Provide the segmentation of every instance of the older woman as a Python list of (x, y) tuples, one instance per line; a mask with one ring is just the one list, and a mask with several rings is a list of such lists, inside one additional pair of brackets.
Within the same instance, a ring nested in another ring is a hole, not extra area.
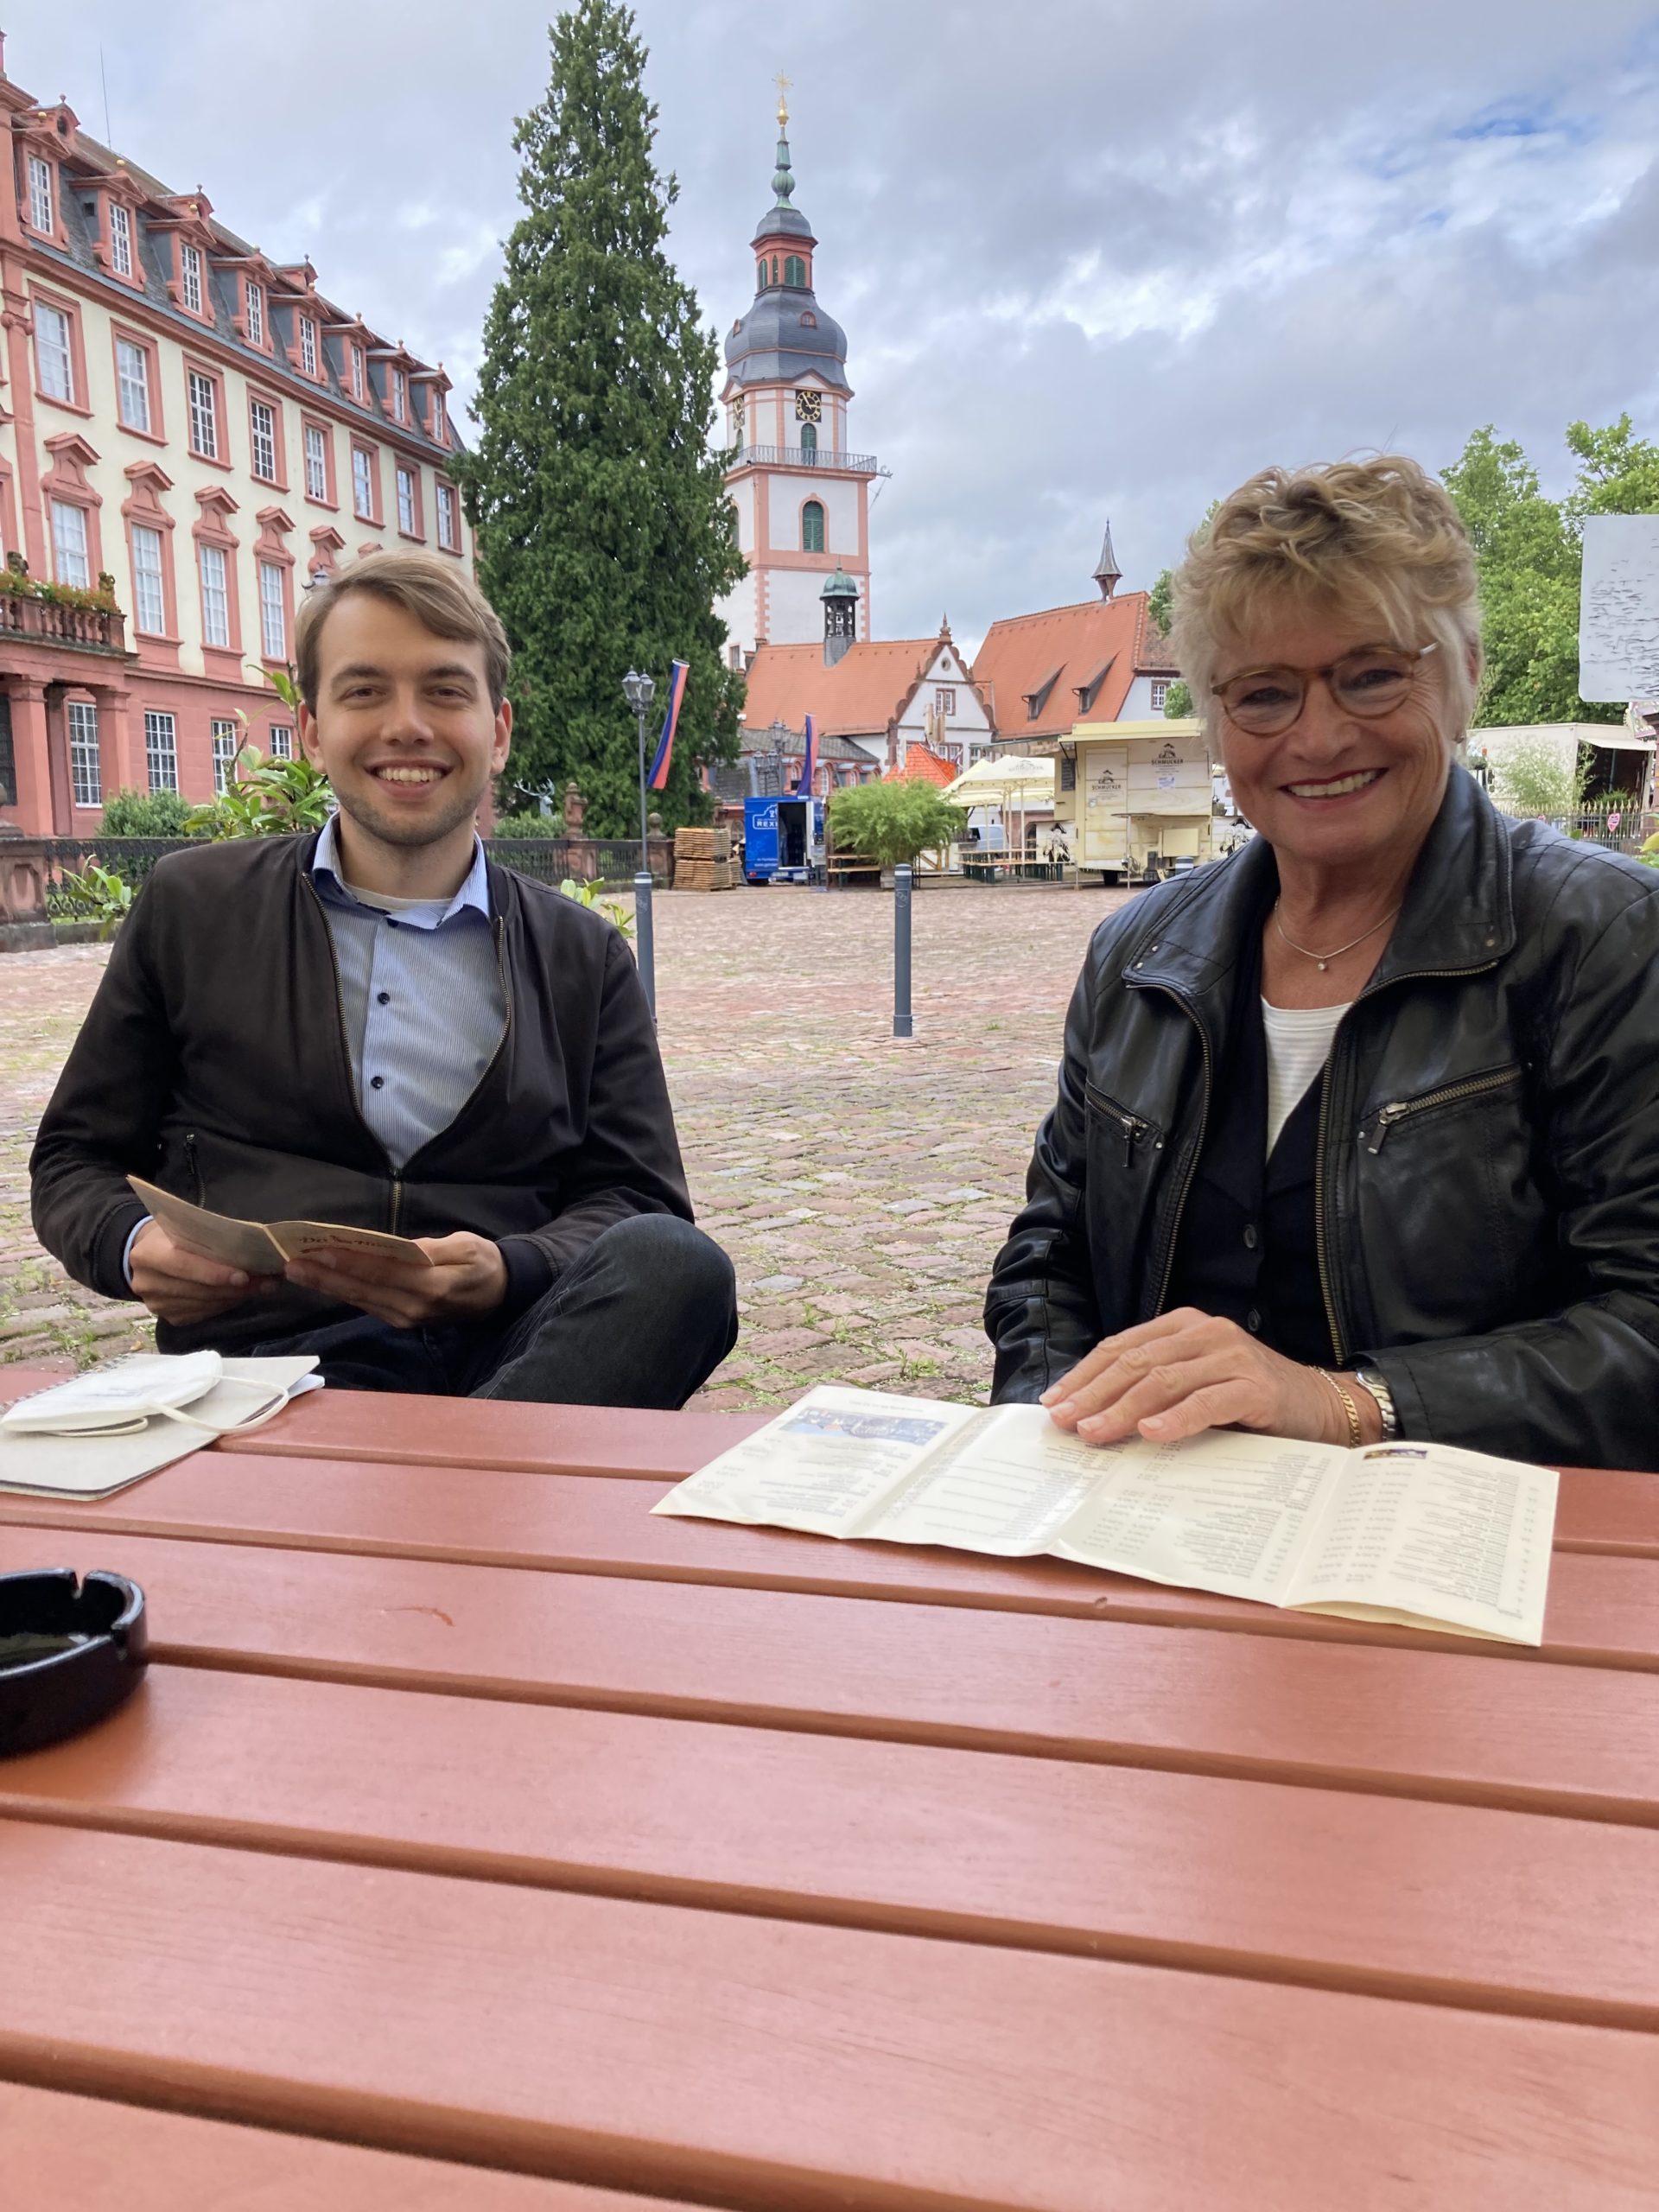
[(1038, 1400), (1087, 1440), (1173, 1440), (1217, 1424), (1344, 1444), (1399, 1435), (1552, 1461), (1659, 1469), (1659, 874), (1497, 812), (1453, 756), (1480, 675), (1478, 610), (1471, 549), (1447, 495), (1411, 461), (1389, 457), (1254, 478), (1221, 505), (1176, 579), (1174, 645), (1217, 739), (1238, 806), (1260, 834), (1240, 855), (1141, 897), (1096, 931), (1070, 1009), (1056, 1105), (1039, 1132), (1023, 1209), (995, 1265), (986, 1305), (998, 1401)]

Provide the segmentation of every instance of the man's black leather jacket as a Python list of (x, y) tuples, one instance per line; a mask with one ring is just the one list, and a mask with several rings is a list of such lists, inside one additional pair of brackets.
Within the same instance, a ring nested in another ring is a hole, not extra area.
[[(1316, 1181), (1321, 1289), (1339, 1361), (1375, 1364), (1391, 1389), (1403, 1433), (1529, 1459), (1659, 1471), (1659, 871), (1498, 814), (1468, 773), (1454, 768), (1385, 954), (1338, 1032), (1324, 1079)], [(1162, 1310), (1183, 1207), (1201, 1148), (1236, 1008), (1235, 963), (1270, 906), (1277, 880), (1273, 849), (1259, 838), (1231, 859), (1147, 893), (1096, 931), (1069, 1011), (1057, 1103), (1039, 1129), (1021, 1211), (994, 1268), (984, 1318), (996, 1351), (994, 1401), (1032, 1401), (1103, 1337)]]

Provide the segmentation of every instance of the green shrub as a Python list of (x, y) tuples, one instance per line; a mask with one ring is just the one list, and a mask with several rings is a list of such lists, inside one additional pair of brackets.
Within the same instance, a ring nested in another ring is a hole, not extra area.
[(845, 786), (832, 793), (827, 808), (830, 835), (837, 855), (860, 856), (884, 868), (911, 862), (918, 854), (947, 846), (961, 835), (966, 823), (965, 810), (945, 801), (936, 785), (921, 780), (893, 780)]
[(177, 792), (163, 791), (152, 792), (118, 789), (106, 798), (102, 810), (101, 834), (110, 837), (156, 838), (180, 838), (188, 834), (186, 826), (191, 811), (188, 803)]
[(91, 862), (81, 872), (63, 874), (52, 887), (50, 905), (54, 918), (73, 923), (98, 923), (100, 939), (108, 939), (125, 918), (132, 904), (133, 890), (120, 874)]
[(563, 837), (565, 834), (563, 818), (560, 815), (545, 815), (531, 810), (524, 810), (499, 817), (491, 835), (501, 839), (548, 839)]
[(1492, 788), (1501, 805), (1516, 816), (1554, 817), (1569, 815), (1581, 809), (1590, 765), (1581, 750), (1574, 753), (1571, 766), (1563, 760), (1556, 747), (1545, 739), (1530, 738), (1510, 744), (1492, 763)]
[(267, 760), (252, 746), (239, 753), (224, 792), (214, 800), (192, 809), (186, 818), (188, 832), (214, 840), (289, 834), (321, 829), (328, 818), (333, 797), (326, 777), (306, 759)]
[(634, 931), (632, 916), (621, 903), (601, 895), (601, 885), (593, 880), (581, 881), (567, 877), (561, 881), (559, 888), (562, 894), (588, 908), (599, 910), (625, 937), (632, 938)]

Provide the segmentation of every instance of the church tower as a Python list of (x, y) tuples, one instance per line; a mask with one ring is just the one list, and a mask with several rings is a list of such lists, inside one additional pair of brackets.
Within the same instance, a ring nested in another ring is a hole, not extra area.
[(739, 543), (750, 571), (721, 607), (735, 657), (761, 644), (816, 644), (826, 639), (825, 582), (839, 572), (850, 582), (855, 597), (837, 595), (838, 623), (856, 610), (865, 638), (869, 635), (868, 486), (879, 470), (874, 456), (850, 450), (845, 335), (819, 305), (813, 287), (815, 238), (805, 216), (792, 204), (794, 185), (787, 135), (786, 80), (781, 79), (774, 200), (751, 241), (757, 289), (750, 309), (733, 324), (725, 341), (726, 442), (736, 450), (725, 480), (737, 511)]

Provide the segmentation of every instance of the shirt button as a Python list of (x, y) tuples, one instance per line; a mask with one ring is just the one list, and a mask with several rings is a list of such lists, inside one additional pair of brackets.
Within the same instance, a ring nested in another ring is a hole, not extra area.
[(1243, 1240), (1247, 1249), (1253, 1250), (1256, 1249), (1259, 1241), (1258, 1233), (1254, 1224), (1246, 1225), (1243, 1232)]
[(400, 925), (395, 918), (388, 917), (387, 921), (388, 927), (394, 930)]
[(391, 1003), (391, 994), (387, 991), (382, 990), (377, 995), (377, 1002), (383, 1006)]
[(377, 1074), (371, 1078), (371, 1087), (378, 1090), (384, 1087), (385, 1080), (384, 1076)]
[(1262, 1324), (1262, 1317), (1259, 1309), (1253, 1307), (1248, 1313), (1246, 1318), (1246, 1326), (1252, 1334), (1259, 1333)]

